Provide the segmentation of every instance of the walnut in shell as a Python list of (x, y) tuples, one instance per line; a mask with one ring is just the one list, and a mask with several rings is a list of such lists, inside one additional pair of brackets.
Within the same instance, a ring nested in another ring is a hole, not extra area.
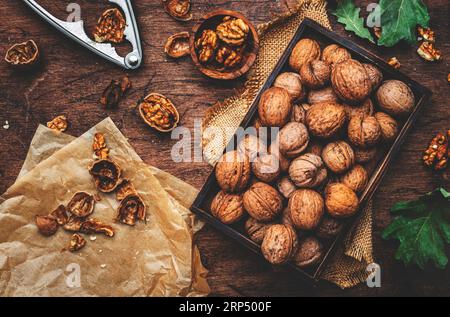
[(327, 172), (321, 157), (311, 153), (307, 153), (293, 160), (289, 168), (289, 176), (290, 178), (296, 186), (304, 188), (312, 188), (316, 187), (320, 185), (324, 182), (327, 177)]
[(358, 211), (359, 201), (357, 196), (355, 192), (351, 189), (345, 185), (341, 183), (332, 183), (327, 186), (325, 190), (325, 205), (328, 212), (332, 217), (339, 218), (345, 218), (349, 217), (353, 215)]
[(332, 44), (328, 46), (323, 50), (322, 59), (324, 61), (331, 65), (334, 65), (349, 59), (351, 59), (351, 55), (349, 51), (346, 49), (340, 46), (335, 44)]
[(329, 143), (325, 146), (322, 152), (322, 158), (326, 166), (332, 171), (337, 174), (346, 172), (348, 170), (354, 165), (355, 161), (355, 157), (354, 152), (350, 145), (344, 141), (337, 141)]
[(231, 224), (236, 222), (240, 220), (244, 214), (244, 209), (242, 199), (242, 195), (236, 194), (230, 194), (220, 191), (214, 198), (211, 204), (211, 211), (212, 215), (219, 219), (222, 223), (227, 224)]
[(283, 176), (277, 183), (277, 188), (280, 193), (287, 199), (289, 199), (292, 194), (297, 188), (290, 178), (286, 176)]
[(387, 114), (382, 112), (378, 112), (374, 115), (380, 125), (382, 138), (385, 142), (390, 142), (394, 140), (398, 134), (398, 125), (396, 120)]
[(231, 193), (239, 192), (245, 189), (250, 178), (250, 171), (251, 169), (249, 159), (247, 156), (242, 154), (237, 151), (231, 151), (224, 154), (221, 158), (216, 165), (215, 171), (216, 179), (220, 188), (226, 192)]
[(282, 88), (288, 91), (293, 101), (299, 101), (305, 97), (305, 90), (302, 84), (300, 75), (296, 73), (292, 72), (284, 72), (277, 76), (274, 82), (273, 86), (276, 87)]
[(302, 230), (312, 230), (317, 227), (324, 213), (324, 202), (322, 196), (317, 191), (310, 189), (297, 189), (292, 195), (289, 200), (288, 206), (291, 220), (295, 228)]
[(262, 95), (258, 105), (258, 112), (260, 120), (262, 125), (268, 127), (281, 127), (285, 125), (289, 120), (291, 114), (292, 106), (291, 102), (291, 98), (287, 90), (277, 87), (273, 87), (266, 90)]
[(94, 162), (89, 169), (90, 174), (93, 176), (95, 185), (98, 190), (105, 193), (109, 193), (115, 190), (121, 181), (121, 177), (122, 171), (118, 164), (108, 159), (102, 159)]
[(345, 123), (346, 119), (346, 115), (344, 107), (342, 105), (335, 103), (317, 103), (319, 104), (314, 104), (308, 109), (306, 118), (306, 122), (309, 130), (311, 134), (318, 137), (327, 138), (333, 136), (342, 128)]
[(373, 160), (376, 156), (377, 152), (378, 151), (376, 147), (372, 147), (374, 148), (361, 149), (363, 148), (355, 148), (354, 152), (355, 156), (355, 161), (360, 164), (364, 164), (369, 162)]
[(383, 80), (383, 75), (381, 71), (375, 66), (371, 64), (363, 64), (363, 65), (367, 72), (369, 76), (371, 84), (372, 84), (372, 90), (374, 90), (378, 88), (379, 87)]
[(308, 144), (309, 140), (309, 136), (308, 131), (305, 125), (301, 123), (295, 122), (289, 122), (281, 129), (278, 136), (278, 140), (280, 148), (281, 153), (288, 158), (292, 158), (297, 156), (305, 150)]
[(340, 99), (350, 104), (356, 104), (360, 103), (366, 99), (372, 90), (372, 84), (365, 68), (361, 63), (353, 59), (349, 59), (335, 65), (332, 71), (331, 80), (334, 91)]
[(291, 68), (298, 72), (299, 72), (302, 65), (310, 61), (319, 59), (321, 54), (320, 47), (317, 41), (310, 39), (302, 39), (297, 43), (292, 51), (291, 55), (289, 59), (289, 64)]
[(307, 153), (316, 154), (314, 155), (321, 156), (323, 148), (323, 145), (317, 140), (313, 139), (312, 141), (311, 139), (306, 150), (304, 151)]
[(280, 167), (279, 160), (277, 156), (273, 154), (263, 154), (255, 159), (255, 160), (251, 165), (252, 171), (255, 176), (260, 180), (267, 183), (270, 183), (277, 179), (280, 174)]
[(289, 208), (287, 207), (283, 209), (280, 219), (281, 224), (287, 225), (290, 226), (295, 229), (291, 219), (290, 216)]
[(261, 222), (251, 217), (246, 220), (245, 225), (245, 231), (250, 239), (256, 243), (261, 244), (264, 238), (267, 228), (271, 226), (274, 223), (269, 223)]
[(280, 148), (278, 138), (273, 142), (272, 142), (268, 149), (268, 153), (273, 154), (278, 158), (281, 172), (285, 173), (286, 172), (287, 172), (291, 163), (291, 161), (280, 152)]
[(262, 243), (261, 248), (262, 253), (266, 259), (268, 261), (272, 264), (282, 264), (286, 262), (292, 258), (296, 251), (298, 246), (298, 242), (296, 233), (292, 227), (280, 224), (276, 224), (271, 226), (267, 229)]
[(391, 115), (396, 116), (403, 116), (408, 114), (412, 111), (415, 104), (415, 98), (413, 93), (409, 87), (404, 83), (398, 80), (386, 80), (380, 87), (377, 92), (377, 97), (378, 103), (381, 109)]
[(95, 201), (94, 196), (84, 192), (77, 192), (72, 198), (69, 202), (67, 206), (67, 210), (73, 215), (77, 217), (81, 217), (83, 218), (89, 216), (93, 212), (95, 204)]
[(244, 194), (243, 198), (243, 202), (245, 210), (247, 211), (249, 215), (259, 221), (267, 222), (272, 220), (282, 211), (283, 205), (283, 201), (281, 196), (276, 189), (269, 185), (265, 183), (261, 182), (257, 182), (251, 186)]
[(254, 135), (250, 134), (246, 134), (242, 140), (239, 143), (238, 147), (238, 151), (242, 154), (247, 155), (251, 163), (255, 160), (257, 156), (266, 153), (266, 147), (264, 143), (261, 139)]
[(320, 88), (324, 86), (329, 82), (331, 74), (331, 69), (330, 65), (326, 62), (319, 60), (314, 60), (309, 62), (302, 65), (300, 69), (300, 76), (303, 84), (308, 87), (314, 89)]
[(371, 147), (375, 145), (380, 141), (381, 135), (381, 129), (379, 124), (377, 120), (374, 116), (353, 116), (348, 125), (348, 136), (352, 144), (358, 147), (366, 148), (367, 147)]
[(298, 249), (296, 253), (293, 258), (294, 263), (301, 268), (313, 267), (312, 266), (318, 265), (323, 258), (324, 254), (324, 250), (322, 244), (317, 238), (311, 236), (300, 239)]
[(348, 121), (350, 121), (351, 118), (355, 116), (372, 116), (374, 113), (374, 107), (373, 103), (369, 97), (368, 99), (364, 101), (361, 105), (356, 106), (348, 105), (344, 105)]
[(326, 240), (331, 239), (335, 237), (342, 231), (343, 227), (343, 223), (339, 220), (334, 218), (327, 215), (325, 215), (322, 220), (318, 227), (317, 227), (315, 232), (318, 238)]
[(337, 96), (334, 91), (331, 87), (327, 87), (319, 90), (311, 90), (308, 94), (307, 100), (309, 104), (324, 103), (338, 103), (339, 101)]
[(361, 193), (365, 188), (367, 184), (369, 179), (368, 174), (366, 170), (363, 166), (359, 165), (356, 165), (346, 173), (340, 177), (340, 182), (342, 183), (351, 189), (356, 193)]
[(293, 105), (292, 111), (291, 114), (291, 122), (297, 122), (305, 124), (306, 120), (306, 108), (307, 110), (310, 106), (307, 104), (302, 104), (298, 105)]

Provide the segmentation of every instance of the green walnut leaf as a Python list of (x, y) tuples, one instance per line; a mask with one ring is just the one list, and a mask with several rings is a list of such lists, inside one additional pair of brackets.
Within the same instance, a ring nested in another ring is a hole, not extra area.
[(332, 13), (338, 18), (338, 22), (344, 24), (347, 31), (351, 31), (355, 33), (359, 37), (367, 39), (371, 42), (374, 43), (372, 36), (369, 31), (364, 25), (364, 19), (360, 17), (359, 12), (360, 14), (360, 8), (356, 7), (352, 0), (344, 0), (339, 2), (336, 11)]
[(378, 41), (378, 45), (390, 47), (405, 39), (408, 43), (413, 44), (417, 41), (416, 36), (416, 29), (417, 25), (421, 25), (423, 27), (428, 27), (430, 18), (427, 8), (421, 0), (380, 0), (379, 5), (380, 6), (379, 10), (375, 10), (369, 15), (368, 20), (372, 19), (374, 14), (380, 14), (380, 19), (382, 31), (381, 37)]
[(382, 235), (383, 239), (399, 239), (400, 245), (396, 253), (395, 258), (404, 262), (405, 266), (415, 262), (422, 270), (429, 260), (433, 261), (437, 268), (444, 269), (448, 263), (448, 259), (445, 253), (445, 243), (450, 244), (450, 193), (443, 188), (439, 188), (421, 197), (417, 200), (396, 203), (391, 209), (391, 213), (397, 216), (391, 224), (383, 231)]

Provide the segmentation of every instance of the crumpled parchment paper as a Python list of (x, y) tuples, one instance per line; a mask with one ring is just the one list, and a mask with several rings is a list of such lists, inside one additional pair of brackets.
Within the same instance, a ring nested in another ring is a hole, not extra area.
[[(41, 126), (36, 131), (27, 158), (16, 182), (0, 198), (0, 291), (0, 296), (205, 296), (210, 292), (206, 279), (207, 272), (201, 263), (199, 252), (193, 242), (193, 234), (203, 225), (195, 219), (188, 208), (198, 192), (193, 187), (165, 172), (145, 164), (138, 156), (109, 117), (77, 139), (62, 133), (58, 133)], [(96, 132), (104, 132), (111, 158), (123, 168), (123, 177), (130, 178), (147, 206), (147, 222), (131, 227), (113, 222), (118, 204), (113, 194), (99, 194), (101, 199), (96, 205), (92, 216), (112, 225), (116, 230), (115, 238), (108, 238), (100, 235), (93, 241), (86, 234), (87, 245), (76, 254), (61, 250), (67, 246), (71, 234), (60, 228), (54, 236), (46, 237), (39, 234), (34, 223), (35, 215), (47, 215), (60, 204), (66, 204), (77, 191), (97, 192), (87, 168), (92, 162), (92, 139)]]

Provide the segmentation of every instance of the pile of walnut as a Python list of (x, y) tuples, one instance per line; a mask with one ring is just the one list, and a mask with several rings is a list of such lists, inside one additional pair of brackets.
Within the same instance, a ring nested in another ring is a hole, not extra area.
[(195, 45), (196, 51), (199, 59), (202, 64), (209, 65), (218, 70), (234, 68), (240, 66), (246, 46), (246, 42), (250, 28), (243, 20), (227, 16), (223, 20), (216, 28), (216, 30), (207, 29), (203, 31), (201, 36), (196, 40)]
[(446, 169), (448, 164), (448, 160), (450, 155), (449, 141), (450, 137), (450, 130), (448, 130), (446, 134), (439, 133), (433, 138), (428, 147), (425, 151), (423, 157), (423, 161), (425, 165), (432, 168), (436, 171), (442, 171)]
[(254, 123), (255, 127), (280, 127), (278, 135), (268, 148), (261, 137), (262, 130), (258, 129), (256, 135), (246, 135), (239, 143), (236, 150), (225, 153), (216, 165), (215, 172), (217, 182), (221, 190), (214, 198), (211, 205), (211, 213), (225, 224), (232, 224), (246, 218), (245, 231), (249, 238), (260, 245), (263, 255), (270, 263), (281, 264), (291, 260), (298, 266), (303, 268), (316, 266), (321, 260), (325, 252), (324, 243), (335, 237), (343, 227), (343, 219), (353, 216), (359, 209), (359, 195), (364, 191), (369, 179), (367, 163), (374, 161), (381, 144), (392, 142), (398, 134), (398, 125), (396, 120), (410, 113), (416, 103), (411, 89), (401, 81), (393, 80), (383, 81), (383, 74), (375, 67), (352, 59), (350, 52), (344, 48), (334, 44), (325, 47), (323, 51), (315, 40), (303, 39), (295, 46), (289, 60), (291, 71), (280, 74), (276, 79), (273, 87), (266, 90), (261, 96), (258, 107), (258, 117)]
[[(95, 203), (100, 199), (97, 195), (93, 195), (85, 192), (77, 192), (66, 206), (62, 205), (58, 206), (54, 211), (49, 214), (44, 216), (38, 215), (35, 218), (35, 222), (40, 233), (45, 236), (53, 236), (61, 225), (64, 230), (74, 233), (66, 250), (73, 252), (78, 251), (86, 245), (86, 240), (79, 234), (92, 234), (99, 233), (110, 237), (114, 237), (114, 230), (111, 226), (91, 217), (94, 211)], [(115, 220), (131, 226), (135, 225), (136, 220), (145, 221), (146, 211), (145, 205), (132, 184), (129, 180), (121, 178), (121, 169), (116, 163), (109, 159), (109, 150), (106, 145), (104, 135), (100, 133), (96, 133), (94, 137), (93, 146), (95, 161), (90, 167), (89, 172), (93, 176), (96, 187), (100, 192), (107, 193), (116, 192), (116, 198), (120, 203)]]

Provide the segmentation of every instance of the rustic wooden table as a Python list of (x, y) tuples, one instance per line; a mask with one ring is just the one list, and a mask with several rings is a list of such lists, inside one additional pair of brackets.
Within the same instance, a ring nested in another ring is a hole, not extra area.
[[(125, 135), (145, 162), (170, 172), (200, 189), (211, 169), (206, 163), (190, 163), (174, 164), (170, 157), (170, 150), (175, 141), (168, 135), (158, 134), (146, 127), (137, 114), (135, 108), (137, 100), (148, 92), (160, 92), (170, 97), (179, 107), (182, 125), (192, 128), (195, 120), (201, 120), (204, 112), (216, 101), (231, 95), (234, 89), (242, 86), (242, 80), (224, 83), (207, 79), (198, 72), (188, 58), (177, 60), (169, 60), (162, 50), (167, 37), (176, 32), (190, 30), (196, 20), (186, 23), (175, 21), (164, 12), (159, 0), (146, 1), (134, 0), (134, 4), (142, 39), (145, 60), (142, 68), (129, 74), (134, 86), (117, 110), (104, 110), (98, 102), (101, 93), (111, 80), (125, 75), (123, 70), (97, 57), (66, 38), (41, 20), (20, 1), (8, 1), (2, 5), (2, 19), (0, 37), (0, 51), (3, 55), (11, 44), (31, 38), (37, 40), (42, 52), (42, 66), (33, 72), (23, 73), (12, 70), (4, 62), (0, 62), (0, 123), (9, 122), (10, 129), (0, 128), (0, 192), (4, 191), (14, 182), (26, 155), (29, 144), (38, 124), (45, 123), (57, 115), (66, 114), (70, 122), (68, 133), (78, 136), (109, 115)], [(431, 24), (437, 33), (438, 45), (444, 54), (444, 61), (438, 64), (426, 64), (416, 54), (414, 48), (403, 45), (390, 49), (380, 49), (350, 35), (330, 16), (334, 30), (343, 36), (350, 37), (358, 43), (386, 59), (395, 56), (401, 61), (403, 72), (432, 90), (434, 94), (381, 185), (375, 197), (374, 241), (375, 257), (382, 269), (382, 288), (371, 289), (363, 285), (344, 291), (326, 282), (314, 288), (307, 287), (288, 272), (274, 272), (269, 265), (220, 233), (208, 226), (196, 237), (205, 266), (209, 269), (209, 280), (213, 295), (279, 296), (326, 295), (450, 295), (450, 265), (446, 270), (440, 271), (431, 267), (424, 271), (412, 268), (408, 269), (393, 259), (397, 243), (382, 241), (379, 233), (390, 222), (389, 207), (398, 200), (411, 199), (440, 185), (450, 188), (449, 182), (423, 168), (420, 160), (423, 149), (435, 133), (449, 128), (450, 111), (448, 75), (450, 50), (448, 39), (450, 35), (448, 21), (450, 4), (448, 0), (429, 1), (427, 2), (431, 15)], [(277, 10), (277, 0), (231, 1), (194, 0), (192, 9), (195, 19), (210, 11), (221, 8), (241, 11), (255, 24), (268, 21), (271, 10)], [(89, 0), (81, 0), (82, 17), (87, 19), (89, 29), (94, 25), (96, 17), (107, 4)], [(57, 16), (63, 18), (67, 16), (66, 7), (71, 1), (40, 0)], [(356, 1), (362, 5), (371, 1)]]

